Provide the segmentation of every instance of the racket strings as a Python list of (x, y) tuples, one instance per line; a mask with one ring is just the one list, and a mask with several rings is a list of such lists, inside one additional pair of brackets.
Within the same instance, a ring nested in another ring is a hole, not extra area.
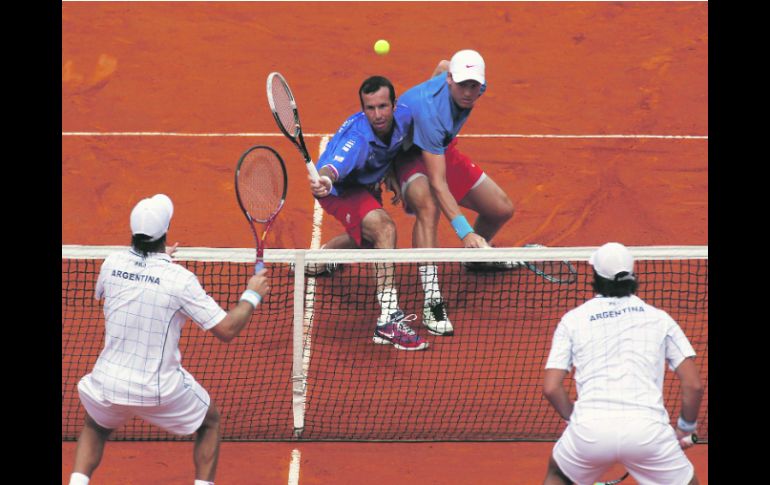
[(279, 77), (274, 77), (270, 86), (273, 104), (273, 108), (283, 128), (292, 136), (296, 136), (299, 126), (295, 117), (293, 98), (287, 85)]
[(244, 208), (253, 219), (259, 222), (267, 222), (281, 207), (285, 181), (281, 163), (270, 150), (252, 150), (243, 160), (239, 169), (237, 180), (239, 195)]

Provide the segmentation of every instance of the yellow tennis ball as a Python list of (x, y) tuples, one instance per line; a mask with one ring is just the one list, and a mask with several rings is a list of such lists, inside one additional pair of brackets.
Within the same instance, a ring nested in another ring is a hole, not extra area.
[(390, 49), (390, 45), (388, 41), (386, 40), (380, 39), (375, 42), (374, 47), (374, 51), (379, 55), (384, 55), (388, 54)]

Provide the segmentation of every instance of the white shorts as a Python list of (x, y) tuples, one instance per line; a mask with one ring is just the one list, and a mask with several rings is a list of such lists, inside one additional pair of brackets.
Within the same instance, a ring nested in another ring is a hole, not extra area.
[(578, 485), (592, 485), (614, 464), (621, 463), (640, 485), (687, 485), (694, 475), (694, 468), (679, 445), (674, 429), (669, 424), (652, 421), (626, 418), (621, 420), (615, 419), (592, 420), (581, 424), (570, 423), (553, 448), (553, 458), (563, 473)]
[(118, 428), (135, 416), (170, 433), (178, 435), (188, 435), (194, 433), (202, 424), (209, 407), (210, 401), (209, 393), (187, 372), (183, 371), (185, 378), (181, 382), (178, 392), (173, 393), (173, 398), (156, 406), (138, 406), (114, 404), (104, 399), (91, 382), (90, 373), (78, 382), (78, 390), (81, 402), (89, 416), (101, 427), (112, 430)]

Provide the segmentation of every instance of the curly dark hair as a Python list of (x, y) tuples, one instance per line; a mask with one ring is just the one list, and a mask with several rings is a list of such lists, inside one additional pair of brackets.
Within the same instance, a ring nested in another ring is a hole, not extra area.
[(601, 276), (594, 270), (594, 279), (592, 286), (595, 292), (604, 296), (611, 297), (625, 297), (636, 293), (639, 284), (635, 274), (626, 272), (621, 272), (616, 275), (614, 279), (608, 279)]
[(132, 236), (131, 245), (133, 249), (144, 257), (146, 257), (151, 253), (161, 253), (165, 251), (166, 237), (166, 233), (158, 239), (153, 241), (150, 240), (150, 236), (143, 234), (136, 234)]

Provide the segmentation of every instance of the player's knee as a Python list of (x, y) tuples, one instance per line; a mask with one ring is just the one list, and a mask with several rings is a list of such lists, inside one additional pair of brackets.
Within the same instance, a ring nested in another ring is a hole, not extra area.
[(106, 439), (110, 434), (112, 430), (103, 427), (98, 424), (90, 415), (86, 413), (85, 420), (85, 426), (92, 430), (99, 435)]
[(512, 202), (507, 196), (503, 196), (503, 197), (499, 204), (498, 211), (498, 220), (505, 222), (509, 220), (513, 217), (515, 210)]
[(216, 407), (213, 402), (210, 405), (202, 423), (199, 430), (218, 430), (221, 419), (221, 415), (217, 407)]
[(394, 247), (395, 245), (397, 235), (395, 223), (390, 217), (386, 218), (382, 218), (379, 223), (375, 232), (375, 242), (378, 247)]
[(396, 241), (396, 225), (390, 216), (383, 209), (370, 212), (364, 219), (363, 224), (363, 233), (366, 239), (370, 240), (376, 248), (394, 248)]

